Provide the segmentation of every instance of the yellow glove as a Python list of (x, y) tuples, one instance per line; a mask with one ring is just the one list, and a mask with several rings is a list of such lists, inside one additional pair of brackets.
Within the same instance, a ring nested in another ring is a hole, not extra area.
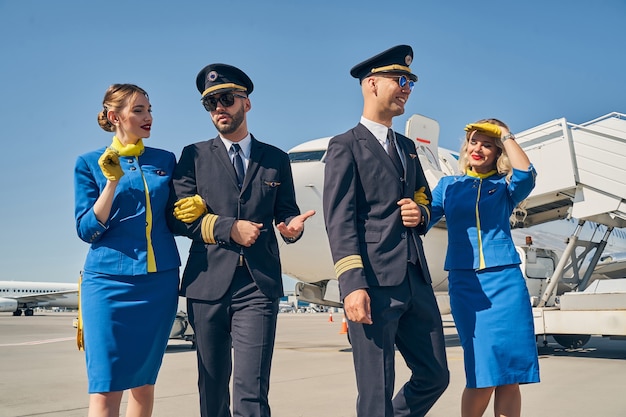
[(174, 214), (177, 219), (185, 223), (191, 223), (198, 219), (201, 216), (208, 212), (205, 202), (198, 194), (193, 196), (180, 199), (174, 203)]
[(502, 134), (501, 128), (495, 124), (487, 123), (477, 123), (473, 124), (469, 124), (465, 126), (465, 131), (469, 132), (470, 131), (475, 130), (488, 136), (496, 138), (501, 138)]
[(120, 164), (118, 155), (115, 150), (107, 147), (106, 149), (99, 159), (98, 163), (104, 176), (111, 181), (116, 181), (120, 179), (124, 174)]
[(425, 188), (424, 186), (414, 193), (414, 197), (413, 199), (417, 205), (428, 205), (430, 202), (427, 197), (425, 193)]

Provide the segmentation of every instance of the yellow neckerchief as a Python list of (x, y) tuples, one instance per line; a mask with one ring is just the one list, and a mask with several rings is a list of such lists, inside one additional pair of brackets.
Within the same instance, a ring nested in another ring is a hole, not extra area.
[(482, 243), (482, 237), (479, 210), (478, 204), (479, 204), (480, 195), (482, 184), (482, 180), (491, 176), (497, 173), (495, 169), (483, 174), (474, 171), (468, 168), (466, 171), (466, 175), (470, 177), (481, 179), (478, 190), (475, 207), (475, 211), (477, 232), (477, 241), (479, 252), (479, 270), (485, 269), (486, 265), (484, 258)]
[(467, 168), (466, 173), (468, 176), (480, 179), (484, 179), (489, 177), (495, 174), (497, 174), (497, 170), (495, 170), (495, 169), (483, 174), (475, 172), (469, 168)]
[[(156, 272), (156, 262), (151, 238), (152, 224), (152, 216), (151, 203), (148, 186), (142, 171), (140, 170), (144, 184), (144, 189), (146, 200), (146, 228), (147, 250), (147, 272)], [(137, 157), (143, 154), (145, 149), (141, 137), (136, 144), (123, 145), (119, 139), (114, 135), (111, 147), (112, 148), (117, 151), (120, 156), (128, 156)]]
[(130, 144), (126, 145), (122, 144), (120, 140), (114, 135), (111, 147), (112, 148), (117, 151), (118, 155), (123, 156), (132, 156), (137, 157), (143, 154), (145, 149), (141, 137), (136, 144)]

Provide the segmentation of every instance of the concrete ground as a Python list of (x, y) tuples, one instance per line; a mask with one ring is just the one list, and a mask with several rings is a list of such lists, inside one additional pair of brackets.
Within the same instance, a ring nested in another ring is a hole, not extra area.
[[(9, 313), (0, 313), (0, 417), (83, 417), (87, 415), (88, 398), (83, 353), (76, 349), (74, 340), (75, 330), (72, 326), (73, 314), (43, 312), (31, 317), (14, 317)], [(342, 326), (340, 314), (335, 313), (331, 323), (328, 313), (306, 314), (280, 313), (270, 392), (270, 403), (274, 417), (355, 417), (356, 390), (350, 347), (346, 335), (340, 333)], [(584, 348), (571, 350), (562, 349), (549, 337), (547, 347), (539, 346), (542, 383), (522, 386), (523, 416), (578, 417), (626, 417), (626, 341), (613, 341), (594, 336)], [(171, 340), (166, 353), (157, 384), (154, 417), (198, 417), (196, 357), (190, 343), (180, 340)], [(451, 316), (444, 316), (451, 385), (429, 413), (429, 417), (458, 417), (460, 398), (464, 385), (462, 353)], [(402, 359), (398, 355), (396, 389), (408, 378), (408, 371)], [(494, 415), (489, 410), (485, 416)]]

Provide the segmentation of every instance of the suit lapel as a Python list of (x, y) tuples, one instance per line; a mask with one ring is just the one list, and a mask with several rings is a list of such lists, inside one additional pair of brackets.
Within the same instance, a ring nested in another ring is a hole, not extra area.
[(359, 123), (355, 129), (357, 139), (363, 141), (366, 148), (368, 148), (381, 162), (393, 177), (397, 177), (398, 175), (395, 167), (389, 156), (381, 144), (375, 137), (366, 127)]
[[(409, 144), (404, 136), (397, 134), (396, 133), (396, 137), (398, 145), (398, 149), (403, 155), (405, 163), (405, 188), (408, 192), (412, 193), (415, 187), (416, 177), (416, 163), (417, 155), (412, 147), (409, 146)], [(413, 199), (413, 194), (406, 196)]]
[(255, 139), (251, 133), (251, 149), (249, 161), (244, 180), (242, 187), (242, 191), (246, 189), (249, 185), (251, 180), (256, 174), (260, 166), (260, 162), (262, 159), (264, 151), (264, 147), (262, 143)]
[(237, 177), (233, 166), (227, 150), (219, 136), (214, 139), (212, 144), (211, 149), (215, 157), (222, 165), (228, 176), (231, 180), (234, 186), (237, 190), (239, 189)]

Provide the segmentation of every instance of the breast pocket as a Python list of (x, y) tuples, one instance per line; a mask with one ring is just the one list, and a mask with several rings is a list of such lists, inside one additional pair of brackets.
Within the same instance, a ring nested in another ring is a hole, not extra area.
[(280, 186), (281, 184), (281, 182), (280, 181), (272, 180), (262, 180), (263, 184), (265, 187), (269, 187), (270, 189), (274, 189)]
[(169, 192), (169, 184), (171, 177), (171, 172), (168, 172), (161, 168), (147, 165), (142, 167), (143, 176), (148, 184), (150, 189), (151, 193), (156, 193), (163, 190)]
[(279, 180), (271, 178), (262, 178), (260, 182), (260, 186), (261, 194), (264, 198), (274, 198), (278, 191), (281, 185), (281, 183)]

